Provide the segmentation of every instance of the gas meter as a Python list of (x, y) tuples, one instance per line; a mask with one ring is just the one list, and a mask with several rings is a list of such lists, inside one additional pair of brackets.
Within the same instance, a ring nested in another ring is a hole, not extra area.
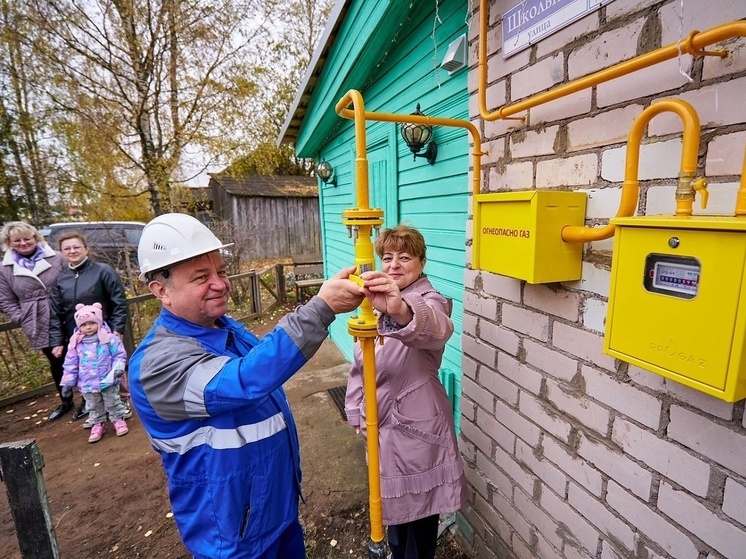
[(746, 398), (746, 361), (744, 354), (746, 342), (746, 286), (744, 276), (746, 261), (746, 219), (726, 216), (642, 216), (611, 219), (616, 231), (604, 351), (610, 355), (729, 402)]

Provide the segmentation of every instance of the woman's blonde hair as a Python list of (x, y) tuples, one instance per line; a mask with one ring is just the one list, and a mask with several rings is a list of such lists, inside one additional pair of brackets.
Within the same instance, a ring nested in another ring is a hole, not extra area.
[(5, 224), (0, 232), (0, 242), (4, 251), (10, 249), (10, 236), (17, 233), (34, 237), (37, 243), (44, 242), (44, 238), (36, 228), (29, 224), (23, 221), (14, 221)]

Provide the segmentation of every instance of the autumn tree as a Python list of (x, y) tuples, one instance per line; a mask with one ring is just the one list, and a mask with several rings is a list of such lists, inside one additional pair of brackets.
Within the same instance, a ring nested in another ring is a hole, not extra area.
[(153, 214), (170, 211), (170, 188), (187, 180), (188, 159), (191, 152), (226, 157), (242, 145), (258, 141), (252, 124), (261, 118), (262, 102), (256, 77), (265, 72), (255, 56), (270, 39), (267, 25), (276, 0), (29, 0), (33, 10), (33, 23), (43, 32), (33, 46), (51, 72), (46, 91), (58, 109), (56, 125), (70, 156), (67, 166), (83, 191), (122, 189), (135, 196), (146, 193)]
[(255, 145), (248, 146), (248, 151), (235, 159), (230, 168), (232, 172), (244, 172), (262, 174), (290, 174), (309, 175), (313, 167), (313, 161), (297, 158), (293, 147), (286, 144), (276, 145), (276, 141), (297, 91), (301, 84), (329, 18), (334, 0), (283, 0), (272, 15), (272, 39), (265, 49), (267, 70), (260, 81), (263, 93), (262, 118), (256, 126), (264, 140)]
[(54, 150), (48, 142), (45, 146), (40, 138), (46, 136), (48, 131), (45, 127), (47, 108), (43, 97), (35, 86), (35, 66), (33, 62), (33, 54), (26, 39), (35, 32), (23, 14), (23, 6), (19, 3), (0, 0), (0, 107), (0, 187), (4, 195), (4, 201), (0, 209), (0, 215), (4, 219), (29, 219), (38, 224), (46, 222), (52, 213), (48, 193), (49, 178), (53, 171)]

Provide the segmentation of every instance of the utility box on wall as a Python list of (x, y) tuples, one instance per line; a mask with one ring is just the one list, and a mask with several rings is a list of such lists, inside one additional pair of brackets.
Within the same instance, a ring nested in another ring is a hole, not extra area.
[(746, 263), (746, 220), (723, 216), (676, 217), (672, 216), (613, 218), (616, 229), (604, 350), (607, 354), (731, 403), (746, 397), (746, 287), (744, 274)]
[(565, 243), (561, 237), (562, 228), (568, 225), (584, 226), (587, 194), (579, 192), (533, 190), (474, 195), (474, 231), (473, 264), (475, 269), (480, 269), (524, 280), (533, 284), (580, 280), (581, 276), (583, 243)]

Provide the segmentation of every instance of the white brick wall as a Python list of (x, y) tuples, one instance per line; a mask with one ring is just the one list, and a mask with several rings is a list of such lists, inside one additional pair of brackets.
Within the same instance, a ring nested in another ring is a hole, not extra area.
[(510, 135), (510, 150), (513, 158), (517, 158), (534, 157), (544, 155), (551, 155), (555, 153), (555, 149), (554, 144), (557, 138), (559, 127), (556, 126), (536, 131), (530, 131), (523, 133), (515, 133)]
[(541, 388), (542, 378), (541, 374), (522, 364), (518, 361), (510, 356), (503, 353), (498, 354), (498, 371), (519, 386), (534, 394), (538, 394)]
[[(612, 216), (616, 215), (620, 205), (622, 190), (621, 186), (611, 186), (604, 188), (595, 188), (587, 190), (586, 220), (593, 219), (607, 219)], [(605, 169), (607, 163), (604, 155), (602, 175), (606, 172)], [(616, 150), (607, 150), (611, 152)]]
[(746, 145), (746, 132), (739, 132), (730, 134), (724, 134), (716, 137), (707, 144), (706, 175), (709, 177), (720, 175), (740, 175), (742, 169), (744, 153), (744, 145)]
[(644, 22), (641, 18), (626, 25), (602, 34), (595, 39), (574, 50), (568, 57), (569, 79), (573, 80), (591, 74), (620, 62), (635, 57), (636, 51), (637, 37)]
[(504, 171), (498, 168), (491, 168), (489, 172), (489, 186), (488, 190), (491, 192), (509, 190), (528, 190), (532, 189), (534, 182), (533, 176), (534, 170), (534, 166), (532, 162), (523, 162), (509, 164)]
[[(709, 195), (707, 208), (702, 209), (700, 197), (698, 193), (693, 208), (694, 215), (734, 215), (736, 202), (736, 196), (740, 185), (736, 183), (718, 183), (710, 182), (708, 186)], [(673, 215), (675, 211), (675, 184), (667, 186), (658, 186), (649, 188), (646, 193), (646, 208), (645, 215)]]
[(549, 319), (546, 315), (506, 303), (502, 305), (502, 324), (511, 329), (527, 335), (528, 336), (543, 341), (547, 341), (549, 336)]
[[(682, 140), (678, 138), (670, 141), (643, 144), (640, 149), (640, 161), (636, 178), (641, 181), (646, 180), (664, 178), (671, 178), (675, 180), (679, 173), (682, 148)], [(602, 166), (602, 179), (618, 182), (624, 181), (627, 146), (611, 149), (603, 151)]]
[(551, 315), (559, 317), (572, 322), (576, 322), (579, 317), (579, 309), (581, 301), (581, 297), (579, 294), (561, 290), (553, 290), (545, 285), (536, 285), (526, 284), (524, 291), (524, 304), (528, 306)]
[[(715, 85), (707, 86), (698, 90), (681, 93), (676, 97), (690, 103), (698, 113), (701, 125), (708, 128), (717, 127), (743, 122), (744, 116), (738, 111), (731, 110), (742, 101), (743, 90), (746, 85), (746, 77), (735, 79)], [(679, 117), (672, 114), (663, 113), (652, 120), (649, 127), (649, 134), (658, 135), (674, 133), (680, 131), (682, 127)]]
[(611, 439), (621, 447), (626, 453), (643, 462), (666, 477), (688, 489), (695, 494), (703, 497), (707, 495), (710, 475), (710, 466), (677, 446), (659, 438), (653, 433), (620, 418), (615, 418)]
[(556, 547), (561, 548), (562, 544), (562, 540), (557, 534), (560, 532), (559, 527), (550, 517), (535, 504), (533, 499), (521, 491), (516, 491), (515, 498), (515, 503), (516, 507), (529, 522), (532, 525), (537, 528), (539, 532), (547, 535), (548, 542)]
[(525, 359), (527, 363), (550, 375), (562, 380), (570, 380), (576, 375), (578, 368), (577, 361), (572, 358), (557, 352), (543, 345), (527, 339), (524, 341)]
[(583, 290), (607, 298), (609, 291), (610, 271), (595, 264), (590, 262), (583, 262), (582, 271), (582, 280), (574, 282), (568, 282), (567, 286), (571, 288)]
[(564, 495), (567, 482), (567, 477), (563, 472), (548, 461), (536, 457), (536, 450), (530, 447), (520, 440), (517, 439), (515, 453), (519, 462), (524, 464), (529, 470), (533, 472), (548, 486), (558, 494)]
[(662, 404), (658, 399), (640, 390), (632, 385), (620, 382), (610, 376), (605, 372), (599, 371), (587, 366), (582, 366), (582, 376), (587, 394), (591, 397), (606, 404), (611, 408), (620, 412), (654, 430), (660, 426), (660, 420)]
[[(637, 99), (642, 96), (646, 96), (660, 92), (668, 92), (673, 97), (677, 96), (680, 88), (689, 82), (680, 72), (678, 60), (671, 60), (646, 69), (641, 70), (633, 75), (628, 75), (600, 84), (597, 89), (597, 101), (599, 107), (607, 107)], [(684, 68), (688, 69), (691, 63), (691, 57), (684, 56)]]
[[(595, 116), (576, 120), (568, 124), (568, 151), (575, 151), (622, 142), (626, 141), (631, 125), (642, 110), (638, 105), (633, 105), (601, 113)], [(615, 180), (604, 176), (609, 180)]]
[(539, 91), (547, 89), (563, 81), (564, 77), (563, 64), (564, 66), (564, 57), (561, 52), (557, 54), (546, 58), (517, 72), (512, 73), (511, 78), (511, 96), (513, 101), (515, 101)]
[(595, 182), (598, 172), (598, 156), (594, 154), (586, 154), (558, 160), (546, 161), (539, 161), (536, 166), (536, 188), (542, 188), (565, 186), (586, 186)]
[(596, 299), (588, 298), (585, 302), (583, 313), (583, 325), (586, 329), (597, 332), (602, 333), (605, 331), (605, 322), (608, 306), (606, 302)]
[(566, 447), (557, 443), (549, 438), (545, 438), (543, 442), (543, 449), (544, 457), (573, 479), (598, 498), (601, 496), (603, 485), (603, 480), (600, 472), (586, 461), (578, 458), (570, 453)]
[(584, 90), (560, 99), (552, 103), (549, 103), (532, 108), (529, 112), (528, 124), (532, 126), (548, 122), (555, 122), (561, 119), (565, 119), (586, 113), (591, 110), (592, 102), (591, 90)]
[(619, 451), (581, 435), (578, 450), (578, 454), (619, 484), (631, 491), (641, 499), (647, 500), (651, 494), (652, 474), (625, 456)]
[(596, 334), (565, 324), (553, 322), (553, 345), (559, 349), (576, 356), (583, 360), (588, 361), (609, 370), (615, 370), (614, 359), (604, 354), (602, 350), (602, 338)]
[(570, 533), (570, 537), (565, 540), (565, 546), (569, 545), (578, 546), (587, 552), (595, 554), (597, 548), (600, 535), (597, 529), (587, 522), (584, 517), (573, 510), (569, 503), (561, 499), (550, 490), (541, 491), (542, 493), (539, 501), (541, 506), (551, 515), (556, 519), (561, 519), (564, 527)]
[(664, 550), (671, 557), (679, 559), (696, 559), (700, 556), (697, 548), (691, 540), (682, 530), (678, 529), (643, 502), (626, 491), (619, 484), (609, 481), (606, 499), (607, 503), (621, 514), (620, 515)]
[(670, 413), (671, 419), (667, 430), (669, 437), (677, 441), (742, 476), (746, 476), (746, 434), (728, 428), (714, 423), (710, 419), (679, 406), (671, 406)]
[(571, 416), (579, 421), (582, 425), (591, 429), (602, 435), (606, 434), (608, 430), (609, 419), (611, 414), (609, 410), (605, 407), (596, 403), (582, 394), (575, 390), (574, 391), (547, 378), (546, 384), (547, 388), (546, 397), (557, 409)]
[(560, 440), (566, 443), (569, 441), (571, 430), (571, 424), (567, 421), (554, 414), (549, 406), (545, 407), (541, 402), (527, 393), (521, 394), (519, 408), (521, 414), (532, 419), (542, 430), (551, 434)]
[(630, 554), (634, 551), (635, 543), (635, 536), (633, 530), (628, 527), (621, 519), (607, 509), (604, 505), (575, 484), (571, 483), (568, 492), (568, 502), (592, 524), (598, 528), (601, 532), (606, 534), (616, 542), (623, 545), (625, 550)]
[(658, 496), (658, 508), (665, 514), (721, 553), (726, 557), (738, 557), (743, 556), (746, 549), (746, 533), (735, 526), (719, 518), (700, 503), (683, 492), (675, 490), (665, 482), (661, 484)]
[(708, 0), (707, 4), (696, 6), (689, 4), (684, 10), (682, 23), (681, 9), (679, 3), (670, 3), (660, 8), (663, 31), (662, 44), (666, 45), (676, 43), (679, 39), (681, 34), (679, 30), (682, 26), (686, 36), (686, 30), (698, 29), (702, 31), (728, 22), (746, 17), (746, 6), (739, 0)]
[(746, 487), (730, 478), (726, 479), (724, 496), (722, 509), (724, 513), (742, 524), (746, 525), (746, 507), (743, 506), (746, 501)]
[[(471, 490), (470, 511), (483, 524), (474, 534), (476, 548), (496, 558), (495, 540), (519, 558), (614, 559), (643, 556), (653, 559), (710, 559), (746, 557), (746, 414), (742, 403), (728, 403), (604, 354), (603, 346), (614, 238), (586, 243), (580, 281), (537, 285), (480, 270), (467, 271), (463, 347), (465, 355), (461, 437)], [(596, 228), (618, 212), (630, 126), (646, 107), (660, 99), (681, 98), (695, 107), (702, 125), (698, 172), (709, 179), (710, 206), (703, 211), (695, 201), (694, 214), (732, 215), (746, 148), (746, 38), (738, 37), (706, 49), (728, 48), (728, 58), (682, 56), (681, 65), (695, 79), (690, 83), (680, 72), (677, 58), (534, 107), (520, 115), (527, 120), (483, 122), (470, 98), (470, 113), (491, 153), (482, 160), (483, 190), (565, 189), (588, 192), (586, 223)], [(491, 0), (487, 96), (490, 111), (525, 98), (674, 42), (695, 28), (701, 31), (746, 16), (744, 0), (686, 1), (683, 25), (679, 19), (679, 0), (616, 0), (504, 61), (501, 54), (501, 14), (517, 4), (514, 0)], [(651, 120), (644, 134), (636, 176), (641, 183), (638, 212), (649, 215), (672, 214), (682, 148), (682, 121), (676, 114), (662, 113)], [(477, 59), (470, 59), (469, 90), (476, 92)], [(477, 33), (472, 32), (471, 52), (475, 54)]]

